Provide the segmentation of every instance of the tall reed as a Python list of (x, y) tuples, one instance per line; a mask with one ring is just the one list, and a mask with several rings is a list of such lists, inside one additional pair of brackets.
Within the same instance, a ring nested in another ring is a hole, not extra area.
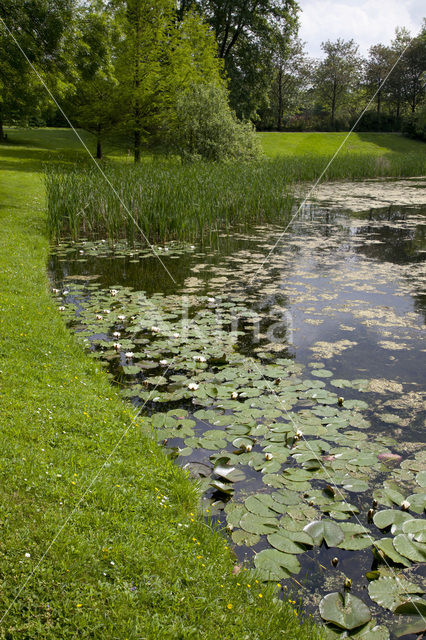
[[(53, 239), (69, 234), (75, 239), (83, 237), (127, 238), (130, 242), (145, 236), (152, 242), (174, 239), (189, 240), (197, 238), (217, 228), (228, 229), (236, 225), (269, 221), (283, 221), (289, 216), (295, 203), (295, 183), (314, 180), (325, 168), (328, 159), (316, 156), (268, 158), (254, 163), (226, 164), (206, 163), (180, 164), (175, 161), (159, 161), (136, 166), (122, 165), (117, 163), (105, 164), (104, 169), (120, 198), (114, 192), (94, 166), (79, 165), (67, 170), (60, 166), (49, 168), (46, 178), (49, 230)], [(391, 154), (381, 157), (341, 153), (331, 165), (322, 179), (353, 179), (375, 177), (418, 175), (425, 172), (425, 159), (415, 154)]]

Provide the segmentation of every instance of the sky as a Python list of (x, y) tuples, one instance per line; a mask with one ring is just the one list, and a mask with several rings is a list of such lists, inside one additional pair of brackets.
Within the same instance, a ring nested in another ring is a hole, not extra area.
[(359, 50), (362, 55), (367, 55), (370, 46), (377, 43), (388, 44), (393, 39), (396, 27), (407, 27), (413, 35), (418, 33), (421, 27), (423, 17), (426, 13), (424, 0), (299, 0), (299, 4), (302, 10), (300, 17), (300, 34), (302, 41), (306, 42), (307, 53), (311, 57), (322, 57), (321, 42), (329, 39), (334, 40), (340, 37), (346, 40), (353, 38), (359, 46)]

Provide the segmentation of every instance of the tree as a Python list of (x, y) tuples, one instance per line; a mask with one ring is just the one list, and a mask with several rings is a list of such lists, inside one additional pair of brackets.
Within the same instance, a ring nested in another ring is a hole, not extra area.
[(125, 114), (125, 126), (134, 130), (134, 151), (135, 163), (140, 160), (142, 137), (146, 139), (154, 134), (164, 135), (164, 123), (172, 123), (176, 118), (176, 105), (182, 94), (189, 88), (199, 84), (223, 84), (222, 71), (223, 63), (217, 58), (217, 50), (213, 32), (197, 12), (190, 10), (183, 15), (178, 12), (174, 0), (158, 0), (155, 4), (146, 0), (127, 0), (125, 11), (120, 18), (123, 37), (118, 50), (117, 77), (120, 83), (119, 90), (121, 103), (130, 107)]
[(28, 64), (4, 25), (12, 32), (30, 61), (47, 81), (56, 94), (60, 94), (65, 85), (60, 81), (67, 64), (67, 53), (63, 47), (65, 34), (71, 28), (74, 9), (74, 0), (14, 0), (14, 2), (0, 2), (0, 16), (4, 22), (0, 28), (0, 86), (1, 90), (0, 105), (0, 136), (3, 136), (3, 121), (12, 117), (21, 119), (36, 111), (39, 105), (49, 100), (46, 93), (36, 89), (36, 80)]
[(300, 40), (297, 35), (293, 35), (288, 44), (282, 47), (282, 42), (278, 41), (276, 47), (272, 53), (273, 73), (269, 96), (268, 108), (262, 113), (263, 119), (263, 125), (267, 123), (278, 131), (282, 131), (283, 118), (292, 114), (297, 111), (302, 99), (302, 94), (308, 86), (312, 73), (311, 64), (304, 52), (304, 44)]
[(118, 36), (114, 23), (110, 15), (98, 1), (95, 6), (82, 8), (79, 15), (75, 51), (75, 80), (70, 99), (73, 118), (77, 124), (96, 135), (96, 155), (97, 159), (102, 159), (102, 142), (104, 134), (110, 130), (119, 120), (120, 108), (117, 97), (117, 88), (118, 84), (115, 74), (114, 62), (115, 58), (115, 48)]
[(326, 55), (325, 59), (319, 63), (315, 74), (315, 86), (317, 94), (324, 104), (329, 109), (332, 126), (335, 126), (336, 113), (347, 99), (350, 92), (355, 89), (359, 82), (361, 69), (361, 60), (358, 55), (358, 47), (353, 40), (345, 41), (339, 38), (336, 42), (327, 41), (322, 43), (321, 47)]
[(273, 74), (271, 52), (278, 40), (282, 40), (282, 46), (289, 42), (290, 36), (297, 31), (299, 7), (296, 0), (180, 0), (179, 11), (184, 7), (196, 7), (213, 27), (218, 45), (218, 52), (225, 64), (225, 69), (230, 80), (230, 99), (231, 105), (240, 117), (255, 118), (259, 108), (267, 104), (267, 98)]
[(366, 74), (365, 76), (367, 89), (373, 96), (377, 91), (376, 98), (376, 109), (379, 122), (382, 109), (383, 96), (387, 94), (387, 86), (383, 85), (384, 81), (392, 67), (395, 60), (395, 56), (391, 48), (380, 44), (370, 47), (369, 58), (366, 63)]
[(426, 69), (426, 27), (425, 26), (419, 36), (412, 39), (402, 58), (403, 76), (403, 93), (405, 98), (408, 103), (412, 113), (416, 112), (416, 108), (424, 95), (424, 82), (423, 80)]

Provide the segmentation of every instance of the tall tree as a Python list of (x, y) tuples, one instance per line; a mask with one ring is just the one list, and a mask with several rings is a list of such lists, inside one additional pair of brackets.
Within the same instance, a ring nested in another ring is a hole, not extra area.
[(118, 83), (115, 74), (115, 49), (118, 39), (118, 33), (110, 13), (102, 3), (97, 1), (89, 7), (82, 7), (78, 17), (78, 29), (75, 35), (74, 60), (75, 79), (69, 101), (72, 111), (73, 118), (78, 125), (95, 134), (96, 138), (96, 155), (97, 159), (102, 159), (102, 143), (104, 135), (120, 120), (120, 109), (117, 92)]
[(35, 91), (35, 79), (23, 56), (4, 25), (12, 32), (29, 59), (56, 92), (60, 93), (62, 75), (67, 63), (67, 53), (64, 48), (64, 36), (72, 26), (75, 0), (13, 0), (13, 2), (0, 2), (0, 16), (4, 22), (0, 29), (0, 84), (1, 88), (0, 107), (0, 131), (2, 127), (2, 122), (13, 115), (21, 118), (35, 112), (39, 104), (46, 101), (46, 94), (39, 90)]
[(336, 42), (327, 41), (322, 43), (321, 47), (325, 54), (325, 58), (318, 65), (315, 76), (315, 85), (317, 94), (324, 104), (329, 109), (332, 126), (335, 126), (336, 114), (338, 109), (343, 105), (349, 94), (357, 85), (360, 79), (361, 67), (361, 60), (358, 55), (358, 47), (353, 40), (345, 41), (339, 38)]
[(225, 61), (225, 68), (230, 80), (230, 94), (231, 104), (239, 116), (254, 118), (259, 107), (266, 104), (272, 76), (271, 50), (276, 47), (277, 40), (281, 40), (283, 48), (288, 43), (291, 35), (297, 31), (299, 7), (296, 0), (180, 0), (179, 8), (194, 6), (202, 13), (213, 27), (217, 39), (219, 56)]
[(370, 47), (369, 57), (366, 63), (366, 71), (365, 78), (368, 91), (371, 95), (376, 94), (376, 109), (379, 121), (382, 110), (383, 101), (383, 97), (387, 95), (387, 86), (382, 84), (390, 71), (394, 62), (395, 56), (391, 48), (380, 44)]

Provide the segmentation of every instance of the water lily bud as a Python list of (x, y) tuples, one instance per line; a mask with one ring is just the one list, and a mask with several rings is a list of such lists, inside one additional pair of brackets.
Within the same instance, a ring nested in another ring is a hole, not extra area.
[(406, 500), (404, 500), (401, 504), (401, 509), (404, 511), (408, 511), (410, 507), (410, 502)]
[(336, 567), (338, 565), (339, 559), (337, 557), (333, 557), (332, 561), (331, 562), (334, 567)]
[(271, 453), (267, 452), (266, 454), (265, 452), (265, 460), (269, 461), (273, 459), (273, 455)]
[(341, 407), (342, 403), (343, 405), (344, 399), (343, 397), (339, 397), (338, 399), (338, 403)]
[(238, 398), (238, 394), (235, 390), (234, 392), (232, 392), (231, 397), (232, 399), (236, 399)]
[(352, 586), (352, 581), (351, 579), (346, 577), (344, 582), (344, 586), (345, 590), (350, 590)]
[(113, 348), (117, 351), (121, 349), (121, 344), (119, 343), (114, 343), (113, 346)]
[(279, 385), (281, 381), (281, 377), (280, 379), (279, 377), (275, 379), (274, 382), (275, 385)]
[(233, 531), (234, 527), (232, 524), (227, 524), (226, 529), (226, 531), (230, 533), (231, 532)]
[(250, 444), (246, 445), (245, 448), (246, 452), (248, 452), (252, 451), (252, 445)]
[(372, 502), (372, 506), (375, 510), (378, 506), (378, 501), (375, 499), (374, 498)]
[(375, 512), (374, 509), (369, 509), (368, 513), (367, 514), (368, 522), (373, 522), (373, 517)]

